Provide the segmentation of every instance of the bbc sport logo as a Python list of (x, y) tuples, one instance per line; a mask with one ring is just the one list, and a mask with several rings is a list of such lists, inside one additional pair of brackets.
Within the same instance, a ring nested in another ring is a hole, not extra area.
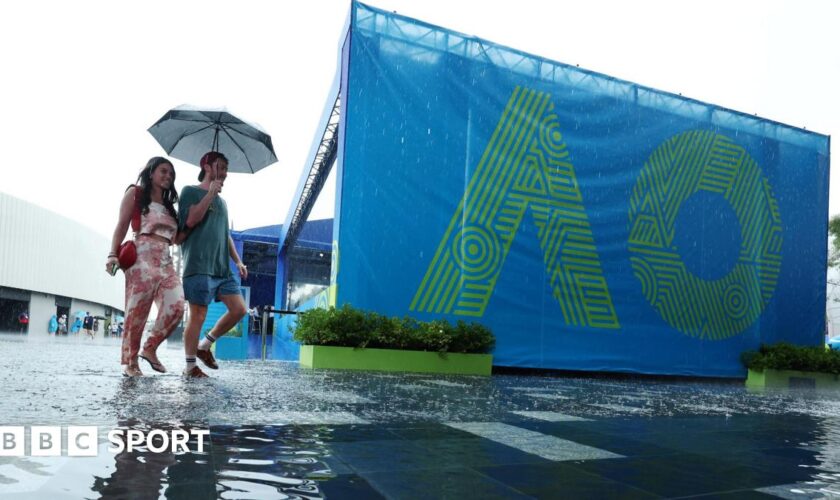
[[(28, 440), (25, 426), (0, 426), (0, 456), (62, 456), (64, 450), (67, 456), (86, 457), (97, 456), (99, 449), (99, 431), (97, 426), (67, 426), (66, 429), (60, 426), (30, 426)], [(133, 451), (139, 447), (153, 453), (167, 453), (204, 452), (204, 439), (210, 434), (208, 429), (173, 429), (169, 430), (153, 429), (148, 431), (133, 429), (112, 429), (107, 434), (107, 440), (111, 444), (106, 451), (114, 454)], [(190, 450), (191, 438), (195, 438), (195, 448)]]

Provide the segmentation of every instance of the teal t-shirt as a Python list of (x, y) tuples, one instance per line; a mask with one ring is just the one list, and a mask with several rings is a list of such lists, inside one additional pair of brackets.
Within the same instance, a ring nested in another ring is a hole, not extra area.
[[(211, 204), (203, 220), (196, 225), (182, 245), (182, 253), (184, 261), (183, 277), (200, 274), (204, 274), (221, 278), (233, 276), (229, 265), (230, 258), (228, 242), (229, 235), (227, 207), (223, 199), (217, 195)], [(179, 198), (179, 228), (186, 229), (186, 223), (190, 208), (197, 203), (206, 195), (208, 191), (196, 186), (185, 186), (182, 191)]]

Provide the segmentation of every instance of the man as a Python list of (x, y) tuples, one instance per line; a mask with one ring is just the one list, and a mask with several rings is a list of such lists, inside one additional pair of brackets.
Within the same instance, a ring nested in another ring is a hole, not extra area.
[[(185, 186), (180, 195), (179, 202), (179, 225), (181, 230), (190, 232), (182, 246), (184, 262), (183, 283), (185, 297), (189, 305), (189, 318), (183, 334), (186, 360), (185, 377), (202, 378), (207, 376), (196, 364), (196, 357), (211, 369), (219, 368), (210, 350), (212, 343), (230, 330), (246, 314), (247, 309), (241, 295), (239, 278), (247, 279), (247, 268), (242, 262), (230, 237), (226, 202), (219, 196), (227, 175), (228, 161), (222, 153), (208, 152), (200, 160), (199, 186)], [(198, 344), (200, 329), (206, 317), (208, 306), (213, 300), (223, 302), (228, 309)], [(237, 267), (238, 277), (231, 272), (229, 263), (231, 258)]]
[(93, 326), (94, 318), (87, 311), (85, 316), (84, 316), (82, 329), (84, 334), (88, 337), (92, 339), (93, 337)]
[(28, 328), (29, 318), (29, 316), (27, 312), (21, 312), (18, 317), (19, 325), (20, 325), (21, 333), (26, 333)]

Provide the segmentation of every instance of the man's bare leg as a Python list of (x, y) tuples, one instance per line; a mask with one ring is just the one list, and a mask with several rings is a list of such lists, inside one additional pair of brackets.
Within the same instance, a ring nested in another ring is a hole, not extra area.
[(198, 340), (200, 333), (200, 329), (207, 315), (208, 306), (204, 305), (190, 303), (189, 308), (190, 314), (184, 332), (184, 349), (187, 362), (185, 373), (189, 374), (195, 366), (198, 344)]
[(237, 324), (245, 315), (247, 311), (243, 298), (240, 294), (232, 294), (230, 295), (223, 295), (218, 298), (224, 303), (227, 308), (227, 312), (222, 315), (217, 322), (200, 343), (196, 352), (198, 359), (201, 359), (210, 369), (217, 369), (218, 366), (210, 350), (212, 343), (225, 334)]

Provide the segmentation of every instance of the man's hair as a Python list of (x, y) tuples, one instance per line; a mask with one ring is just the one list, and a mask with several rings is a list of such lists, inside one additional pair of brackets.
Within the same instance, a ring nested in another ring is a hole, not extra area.
[(201, 182), (205, 176), (204, 165), (210, 165), (218, 159), (223, 159), (226, 163), (230, 163), (223, 153), (212, 151), (204, 154), (200, 161), (200, 167), (201, 169), (198, 176), (198, 180)]

